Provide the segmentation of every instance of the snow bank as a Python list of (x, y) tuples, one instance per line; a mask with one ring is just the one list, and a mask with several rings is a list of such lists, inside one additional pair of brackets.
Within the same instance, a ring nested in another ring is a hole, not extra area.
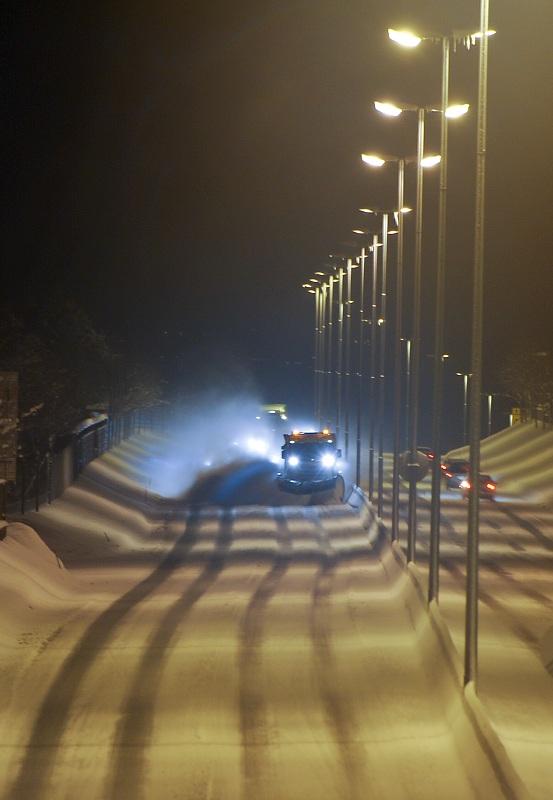
[(57, 612), (62, 608), (75, 602), (78, 589), (78, 581), (68, 573), (61, 560), (45, 544), (33, 529), (23, 523), (8, 523), (2, 530), (2, 537), (0, 541), (0, 644), (14, 644), (14, 635), (29, 627), (29, 623), (38, 621), (38, 617), (44, 618), (44, 613)]
[[(483, 440), (481, 444), (481, 471), (492, 475), (498, 482), (498, 494), (531, 502), (544, 503), (553, 503), (553, 430), (536, 427), (534, 422), (526, 422), (501, 431)], [(447, 453), (447, 458), (468, 458), (468, 447), (462, 447)]]

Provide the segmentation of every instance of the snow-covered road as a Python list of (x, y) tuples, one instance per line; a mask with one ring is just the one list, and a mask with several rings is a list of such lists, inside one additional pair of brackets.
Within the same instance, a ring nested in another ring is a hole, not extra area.
[(10, 666), (16, 673), (0, 730), (5, 798), (97, 798), (248, 798), (299, 799), (476, 797), (498, 798), (504, 796), (474, 734), (451, 716), (452, 679), (421, 644), (420, 620), (409, 596), (408, 579), (387, 547), (371, 552), (357, 514), (345, 506), (186, 510), (182, 525), (157, 566), (89, 565), (80, 577), (94, 584), (95, 595), (29, 659)]
[[(0, 722), (0, 796), (17, 800), (105, 800), (165, 798), (220, 800), (365, 800), (369, 798), (494, 798), (514, 796), (490, 749), (467, 715), (457, 675), (447, 661), (411, 575), (383, 536), (372, 548), (360, 514), (331, 495), (289, 496), (276, 492), (266, 470), (246, 466), (204, 479), (176, 503), (149, 497), (147, 465), (158, 442), (138, 437), (92, 463), (77, 483), (50, 507), (26, 517), (50, 549), (26, 526), (11, 525), (0, 549), (2, 696)], [(482, 510), (481, 697), (512, 761), (535, 798), (548, 797), (551, 776), (553, 681), (539, 660), (538, 643), (551, 615), (551, 521), (528, 510), (490, 505)], [(441, 609), (462, 652), (464, 527), (464, 504), (445, 500)], [(419, 561), (424, 581), (427, 509), (421, 497)], [(253, 497), (263, 498), (264, 505), (251, 505)]]

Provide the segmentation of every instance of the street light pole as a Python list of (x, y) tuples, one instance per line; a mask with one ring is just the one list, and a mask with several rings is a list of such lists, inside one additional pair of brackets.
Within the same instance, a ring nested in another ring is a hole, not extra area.
[(344, 454), (347, 462), (349, 455), (350, 421), (350, 396), (351, 350), (351, 315), (352, 293), (352, 259), (347, 259), (347, 265), (346, 276), (347, 280), (345, 326), (345, 381), (344, 404)]
[(333, 326), (334, 292), (333, 292), (334, 278), (330, 273), (328, 288), (328, 333), (327, 337), (328, 345), (328, 352), (326, 372), (326, 383), (327, 411), (326, 424), (330, 425), (330, 420), (332, 412), (333, 398)]
[(475, 204), (474, 260), (471, 383), (470, 429), (469, 435), (470, 451), (470, 481), (472, 489), (469, 493), (466, 581), (465, 649), (464, 679), (465, 685), (471, 682), (477, 687), (478, 655), (477, 651), (478, 637), (478, 577), (479, 555), (479, 494), (477, 490), (480, 466), (481, 405), (480, 400), (482, 377), (483, 286), (484, 260), (485, 186), (487, 111), (488, 22), (489, 18), (489, 0), (481, 0), (480, 11), (480, 33), (478, 101)]
[(456, 372), (456, 375), (463, 378), (463, 434), (462, 443), (464, 446), (467, 442), (467, 433), (468, 411), (468, 380), (472, 373)]
[(449, 102), (449, 67), (450, 41), (449, 37), (442, 37), (442, 79), (440, 152), (442, 157), (440, 164), (440, 182), (438, 220), (438, 237), (435, 310), (433, 404), (432, 443), (433, 450), (430, 525), (430, 547), (428, 593), (428, 602), (439, 599), (439, 564), (441, 497), (441, 453), (442, 445), (441, 438), (443, 395), (443, 364), (445, 305), (446, 230), (447, 216), (448, 122), (448, 118), (445, 112)]
[(423, 206), (423, 169), (425, 108), (419, 108), (417, 112), (418, 121), (417, 140), (417, 172), (416, 195), (415, 246), (413, 301), (412, 367), (410, 384), (409, 451), (409, 462), (410, 466), (409, 479), (408, 531), (407, 552), (407, 560), (415, 562), (416, 552), (417, 522), (417, 492), (415, 468), (417, 461), (419, 370), (420, 372), (421, 283)]
[(315, 292), (315, 330), (314, 353), (314, 408), (315, 418), (320, 420), (319, 382), (319, 374), (320, 368), (319, 361), (320, 353), (319, 330), (320, 300), (320, 289), (318, 285), (314, 289), (310, 289), (309, 292)]
[(336, 416), (336, 437), (338, 442), (341, 442), (342, 404), (342, 381), (343, 359), (343, 329), (344, 325), (343, 300), (343, 285), (344, 269), (340, 267), (338, 273), (338, 315), (337, 368), (337, 393)]
[(327, 285), (323, 282), (321, 292), (321, 323), (320, 327), (321, 333), (321, 357), (320, 361), (321, 365), (320, 372), (321, 385), (320, 392), (320, 413), (319, 418), (321, 424), (326, 416), (325, 389), (326, 381), (325, 382), (326, 372), (326, 323)]
[(488, 423), (487, 430), (488, 438), (492, 433), (492, 412), (493, 394), (488, 392), (487, 397)]
[(404, 340), (405, 342), (405, 383), (406, 385), (405, 390), (406, 394), (405, 399), (405, 446), (407, 450), (409, 446), (409, 418), (410, 414), (409, 410), (410, 406), (409, 404), (410, 392), (411, 370), (411, 339), (408, 338)]
[(399, 505), (400, 487), (399, 464), (401, 444), (401, 353), (403, 298), (403, 215), (401, 211), (404, 205), (404, 179), (405, 161), (402, 157), (398, 162), (398, 237), (396, 267), (395, 335), (394, 342), (394, 412), (393, 435), (392, 507), (391, 530), (392, 541), (399, 541)]
[(381, 519), (383, 514), (384, 466), (384, 427), (385, 405), (385, 380), (386, 340), (386, 327), (387, 275), (388, 239), (388, 213), (382, 213), (382, 265), (380, 285), (381, 289), (380, 296), (380, 315), (378, 320), (379, 330), (379, 342), (380, 346), (378, 384), (378, 423), (379, 427), (378, 446), (378, 491), (377, 514)]
[(378, 268), (378, 235), (373, 233), (372, 255), (371, 293), (370, 352), (369, 385), (369, 395), (368, 399), (369, 411), (369, 500), (373, 500), (374, 492), (374, 480), (375, 426), (376, 419), (375, 410), (375, 396), (376, 374), (377, 348), (377, 290)]
[(362, 430), (362, 410), (363, 388), (364, 354), (364, 306), (365, 284), (365, 270), (366, 250), (363, 246), (359, 260), (360, 272), (359, 297), (359, 328), (358, 359), (358, 388), (357, 407), (356, 472), (356, 485), (360, 487), (361, 481), (361, 452)]

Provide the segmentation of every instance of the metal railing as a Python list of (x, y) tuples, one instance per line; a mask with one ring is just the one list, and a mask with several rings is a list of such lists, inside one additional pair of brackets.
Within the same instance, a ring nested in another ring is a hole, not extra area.
[(148, 431), (163, 433), (166, 429), (170, 411), (166, 405), (131, 410), (94, 420), (78, 431), (58, 438), (45, 453), (21, 453), (18, 459), (16, 481), (5, 485), (0, 493), (0, 517), (5, 518), (7, 512), (23, 514), (29, 510), (38, 511), (41, 505), (50, 503), (62, 494), (65, 489), (75, 481), (86, 466), (96, 458), (134, 435)]

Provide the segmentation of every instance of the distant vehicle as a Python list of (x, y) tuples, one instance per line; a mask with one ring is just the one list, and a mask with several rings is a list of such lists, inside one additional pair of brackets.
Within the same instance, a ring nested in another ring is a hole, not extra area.
[(470, 462), (466, 460), (452, 460), (448, 459), (441, 466), (443, 474), (448, 488), (460, 488), (461, 482), (467, 478), (470, 470)]
[(280, 488), (291, 491), (309, 491), (320, 489), (333, 488), (340, 474), (339, 463), (341, 452), (336, 446), (336, 437), (328, 429), (322, 431), (310, 432), (303, 432), (295, 431), (291, 434), (284, 434), (285, 443), (281, 451), (284, 466), (277, 479)]
[(435, 459), (435, 455), (433, 450), (431, 448), (423, 446), (418, 446), (416, 450), (426, 456), (429, 461), (433, 461)]
[[(494, 499), (495, 497), (497, 485), (490, 475), (486, 474), (479, 474), (478, 478), (479, 492), (479, 496), (488, 499)], [(463, 497), (468, 499), (471, 489), (471, 484), (468, 478), (466, 478), (461, 482), (460, 487), (463, 491)]]
[(243, 442), (236, 442), (235, 446), (242, 446), (250, 456), (269, 460), (275, 464), (280, 464), (280, 450), (283, 434), (289, 429), (286, 404), (266, 404), (259, 408), (259, 412), (256, 416), (249, 434)]

